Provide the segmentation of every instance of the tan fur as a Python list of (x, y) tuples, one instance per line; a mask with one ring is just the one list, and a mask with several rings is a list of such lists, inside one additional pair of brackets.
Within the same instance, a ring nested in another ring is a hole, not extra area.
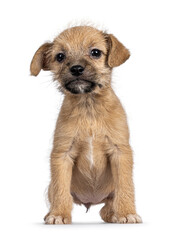
[[(134, 189), (132, 177), (133, 160), (131, 148), (129, 144), (129, 134), (126, 117), (125, 113), (121, 104), (111, 87), (111, 76), (112, 68), (121, 64), (127, 60), (130, 55), (128, 50), (112, 35), (87, 26), (81, 26), (68, 29), (61, 33), (53, 42), (42, 45), (34, 55), (31, 65), (31, 74), (36, 76), (43, 69), (52, 71), (54, 75), (54, 79), (60, 83), (61, 89), (65, 96), (57, 122), (54, 137), (53, 149), (51, 155), (51, 182), (49, 188), (50, 211), (45, 218), (45, 223), (54, 224), (71, 223), (71, 213), (73, 201), (78, 204), (84, 204), (87, 208), (92, 204), (105, 203), (105, 206), (101, 209), (100, 214), (102, 218), (105, 222), (129, 223), (137, 223), (141, 222), (141, 218), (136, 214), (134, 199)], [(69, 76), (69, 67), (76, 64), (84, 64), (85, 68), (85, 77), (94, 76), (95, 80), (98, 85), (91, 93), (73, 94), (65, 89), (63, 83), (63, 77)], [(89, 49), (94, 47), (100, 49), (103, 53), (99, 59), (92, 59), (89, 55)], [(66, 52), (66, 58), (64, 62), (60, 63), (55, 60), (56, 54), (63, 51)]]

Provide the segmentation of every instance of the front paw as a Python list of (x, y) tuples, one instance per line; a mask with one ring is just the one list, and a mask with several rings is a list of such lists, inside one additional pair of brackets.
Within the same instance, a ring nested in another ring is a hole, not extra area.
[(128, 214), (127, 216), (123, 216), (113, 215), (112, 218), (112, 222), (115, 223), (142, 223), (142, 220), (140, 216), (136, 214)]
[(46, 224), (71, 224), (71, 215), (65, 214), (58, 214), (54, 215), (54, 214), (49, 213), (45, 216), (44, 220)]

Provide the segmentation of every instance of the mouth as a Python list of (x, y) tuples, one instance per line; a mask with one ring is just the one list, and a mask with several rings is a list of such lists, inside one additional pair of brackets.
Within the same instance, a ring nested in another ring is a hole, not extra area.
[(94, 82), (89, 80), (76, 78), (77, 79), (72, 80), (65, 84), (65, 88), (69, 91), (74, 94), (87, 93), (92, 92), (95, 88), (97, 84)]

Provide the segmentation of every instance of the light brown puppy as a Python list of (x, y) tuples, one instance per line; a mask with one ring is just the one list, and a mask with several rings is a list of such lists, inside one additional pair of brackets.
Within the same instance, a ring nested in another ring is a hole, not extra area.
[(64, 224), (71, 223), (71, 213), (73, 202), (79, 204), (83, 204), (88, 208), (93, 204), (105, 203), (104, 207), (101, 209), (100, 214), (103, 220), (110, 223), (141, 223), (141, 218), (136, 214), (134, 195), (134, 189), (132, 175), (133, 161), (131, 148), (129, 144), (129, 134), (126, 117), (125, 113), (121, 104), (111, 87), (111, 78), (112, 68), (118, 66), (126, 61), (130, 55), (129, 51), (112, 35), (103, 32), (89, 26), (77, 26), (66, 30), (59, 35), (52, 43), (45, 43), (37, 50), (32, 60), (30, 69), (32, 75), (37, 76), (41, 69), (52, 71), (55, 80), (60, 83), (60, 89), (65, 95), (65, 96), (57, 122), (54, 137), (53, 149), (51, 155), (51, 181), (48, 194), (50, 205), (50, 209), (45, 218), (45, 222), (49, 224)]

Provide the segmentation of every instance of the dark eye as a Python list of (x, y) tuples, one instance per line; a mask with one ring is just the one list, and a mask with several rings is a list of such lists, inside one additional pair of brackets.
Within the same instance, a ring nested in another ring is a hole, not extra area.
[(62, 53), (58, 53), (56, 56), (56, 60), (59, 62), (61, 62), (65, 59), (65, 55)]
[(102, 54), (102, 52), (98, 49), (92, 49), (91, 52), (91, 56), (94, 58), (100, 58)]

